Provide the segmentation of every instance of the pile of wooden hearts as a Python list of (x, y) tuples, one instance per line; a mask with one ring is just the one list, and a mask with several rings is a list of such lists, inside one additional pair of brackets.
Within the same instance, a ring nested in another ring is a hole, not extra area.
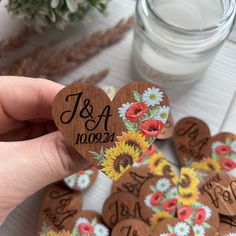
[[(174, 136), (174, 146), (181, 166), (185, 166), (189, 168), (181, 168), (184, 169), (189, 169), (194, 172), (200, 177), (197, 189), (199, 194), (204, 197), (218, 214), (220, 219), (220, 222), (218, 230), (220, 235), (236, 235), (236, 180), (235, 176), (236, 160), (236, 135), (231, 133), (220, 133), (212, 137), (207, 124), (195, 117), (186, 117), (178, 122), (175, 127)], [(179, 184), (181, 186), (181, 178)], [(179, 197), (181, 194), (179, 190)], [(189, 182), (186, 179), (185, 182)]]

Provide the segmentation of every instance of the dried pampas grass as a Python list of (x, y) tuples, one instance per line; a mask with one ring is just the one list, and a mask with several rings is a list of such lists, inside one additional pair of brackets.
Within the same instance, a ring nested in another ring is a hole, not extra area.
[(32, 77), (43, 77), (54, 80), (69, 71), (80, 65), (87, 60), (93, 56), (98, 53), (103, 49), (119, 41), (124, 35), (133, 25), (133, 17), (130, 17), (126, 20), (122, 20), (117, 24), (113, 27), (107, 30), (103, 31), (96, 32), (89, 36), (83, 38), (78, 42), (71, 46), (59, 50), (51, 51), (52, 43), (47, 44), (39, 47), (35, 49), (26, 55), (7, 66), (0, 68), (0, 75), (14, 75)]

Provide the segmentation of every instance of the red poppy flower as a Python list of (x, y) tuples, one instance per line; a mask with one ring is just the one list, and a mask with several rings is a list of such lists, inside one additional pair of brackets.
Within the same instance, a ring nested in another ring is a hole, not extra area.
[(168, 233), (167, 236), (177, 236), (177, 234), (173, 233)]
[(160, 121), (153, 118), (152, 118), (148, 120), (146, 120), (144, 121), (139, 124), (139, 127), (141, 131), (141, 133), (145, 135), (146, 136), (150, 137), (154, 137), (158, 136), (158, 135), (164, 126), (164, 123)]
[(94, 230), (91, 224), (89, 223), (83, 223), (79, 224), (78, 228), (78, 232), (82, 234), (93, 234), (94, 232)]
[(235, 168), (236, 168), (236, 164), (232, 159), (228, 158), (220, 158), (220, 164), (221, 166), (224, 170), (229, 171)]
[(156, 144), (154, 143), (146, 150), (145, 154), (146, 156), (150, 156), (155, 153), (156, 149)]
[(161, 192), (155, 192), (157, 193), (153, 193), (151, 197), (150, 202), (152, 206), (156, 206), (160, 205), (160, 203), (163, 197), (163, 193)]
[(205, 221), (206, 217), (206, 212), (204, 208), (199, 208), (196, 210), (196, 214), (194, 220), (195, 224), (201, 224)]
[(86, 173), (84, 172), (86, 171), (82, 170), (78, 172), (78, 175), (82, 175)]
[(217, 147), (216, 148), (215, 150), (217, 155), (227, 155), (231, 153), (232, 151), (231, 147), (227, 145), (221, 145)]
[(177, 210), (177, 214), (178, 218), (182, 220), (183, 221), (187, 219), (191, 216), (192, 212), (192, 209), (188, 206), (182, 206)]
[(142, 117), (147, 110), (147, 108), (148, 108), (146, 104), (142, 102), (138, 102), (140, 103), (135, 103), (130, 106), (127, 110), (125, 114), (126, 119), (132, 122), (134, 122), (138, 120), (138, 119)]
[(170, 198), (172, 199), (168, 199), (168, 200), (164, 202), (163, 207), (166, 211), (170, 212), (176, 209), (177, 203), (177, 199), (175, 198)]

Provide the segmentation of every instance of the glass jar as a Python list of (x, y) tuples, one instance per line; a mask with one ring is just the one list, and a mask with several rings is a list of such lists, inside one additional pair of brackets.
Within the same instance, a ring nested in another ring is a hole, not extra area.
[(133, 53), (133, 59), (134, 65), (137, 71), (143, 78), (157, 82), (165, 86), (170, 86), (170, 82), (192, 82), (203, 77), (203, 74), (209, 65), (222, 44), (231, 32), (234, 21), (236, 8), (236, 0), (137, 0), (135, 22)]

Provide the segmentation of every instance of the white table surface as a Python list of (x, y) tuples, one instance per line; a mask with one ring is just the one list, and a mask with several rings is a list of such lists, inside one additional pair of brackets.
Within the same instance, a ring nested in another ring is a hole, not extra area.
[[(209, 124), (212, 134), (214, 134), (222, 130), (227, 131), (236, 132), (236, 97), (235, 93), (236, 89), (236, 44), (227, 40), (215, 60), (202, 80), (189, 88), (183, 87), (168, 89), (167, 92), (170, 98), (172, 113), (176, 121), (182, 117), (190, 115), (199, 117)], [(111, 84), (119, 88), (129, 81), (138, 77), (133, 71), (131, 64), (131, 57), (132, 41), (133, 35), (131, 30), (122, 41), (99, 54), (77, 69), (67, 75), (59, 82), (66, 84), (84, 75), (88, 75), (104, 68), (110, 68), (110, 74), (100, 85)], [(28, 43), (28, 47), (34, 46), (47, 38), (66, 37), (68, 43), (78, 40), (82, 35), (112, 26), (120, 19), (133, 14), (135, 2), (134, 0), (114, 0), (110, 2), (109, 10), (109, 14), (105, 17), (97, 15), (96, 20), (91, 23), (86, 22), (72, 27), (66, 30), (66, 34), (62, 32), (51, 31), (42, 36), (36, 37)], [(14, 211), (0, 228), (0, 236), (36, 236), (35, 227), (40, 204), (40, 200), (45, 190), (41, 190), (40, 192), (30, 197)], [(84, 209), (91, 209), (101, 211), (104, 200), (109, 195), (111, 182), (106, 176), (100, 174), (94, 185), (84, 194)], [(20, 29), (21, 24), (14, 19), (10, 18), (3, 7), (4, 3), (0, 4), (0, 39), (4, 39), (15, 33), (16, 29)], [(175, 158), (169, 144), (163, 144), (163, 149), (169, 159), (175, 162)]]

